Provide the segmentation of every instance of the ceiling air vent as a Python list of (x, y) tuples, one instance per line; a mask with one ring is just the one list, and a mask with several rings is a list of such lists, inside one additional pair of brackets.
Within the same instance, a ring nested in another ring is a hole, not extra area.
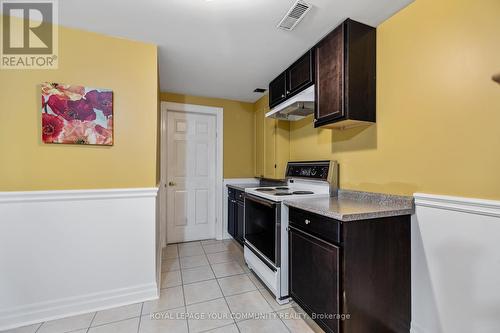
[(299, 23), (311, 8), (312, 6), (303, 1), (299, 0), (294, 3), (292, 7), (278, 25), (278, 29), (279, 28), (290, 31)]

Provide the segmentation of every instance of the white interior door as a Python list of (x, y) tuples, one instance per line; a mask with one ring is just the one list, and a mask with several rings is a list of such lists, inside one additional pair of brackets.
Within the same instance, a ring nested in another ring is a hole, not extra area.
[(216, 119), (215, 115), (168, 111), (167, 122), (167, 183), (168, 187), (167, 194), (167, 239), (168, 243), (214, 238), (215, 234), (216, 160)]

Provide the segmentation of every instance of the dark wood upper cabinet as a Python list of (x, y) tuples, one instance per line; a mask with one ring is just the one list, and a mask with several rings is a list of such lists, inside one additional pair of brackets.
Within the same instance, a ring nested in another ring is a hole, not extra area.
[(315, 109), (314, 127), (321, 127), (343, 128), (376, 121), (376, 28), (351, 20), (347, 19), (316, 45), (314, 49), (315, 55)]
[(269, 84), (269, 105), (270, 109), (284, 101), (286, 98), (286, 72), (283, 72)]
[(269, 105), (270, 109), (283, 102), (287, 99), (299, 93), (310, 86), (314, 83), (314, 50), (310, 50), (300, 58), (276, 78), (269, 84)]
[(286, 70), (287, 88), (286, 94), (287, 98), (292, 97), (306, 88), (310, 86), (314, 83), (314, 67), (313, 50), (310, 50)]

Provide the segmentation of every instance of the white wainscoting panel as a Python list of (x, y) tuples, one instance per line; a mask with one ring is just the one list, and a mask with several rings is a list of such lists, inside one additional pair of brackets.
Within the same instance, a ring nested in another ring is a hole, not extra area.
[(131, 189), (15, 192), (0, 192), (0, 330), (38, 322), (157, 298), (155, 247), (155, 202), (157, 188)]
[(416, 213), (412, 219), (412, 333), (491, 333), (500, 332), (500, 201), (495, 201), (423, 194), (415, 194)]

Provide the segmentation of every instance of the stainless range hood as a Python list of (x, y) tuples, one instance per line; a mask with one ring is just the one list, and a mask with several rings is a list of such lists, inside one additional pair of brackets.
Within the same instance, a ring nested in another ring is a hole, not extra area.
[(282, 120), (294, 121), (302, 119), (309, 115), (313, 114), (314, 110), (314, 99), (315, 101), (314, 85), (305, 90), (289, 99), (278, 105), (268, 112), (264, 116), (277, 119)]

